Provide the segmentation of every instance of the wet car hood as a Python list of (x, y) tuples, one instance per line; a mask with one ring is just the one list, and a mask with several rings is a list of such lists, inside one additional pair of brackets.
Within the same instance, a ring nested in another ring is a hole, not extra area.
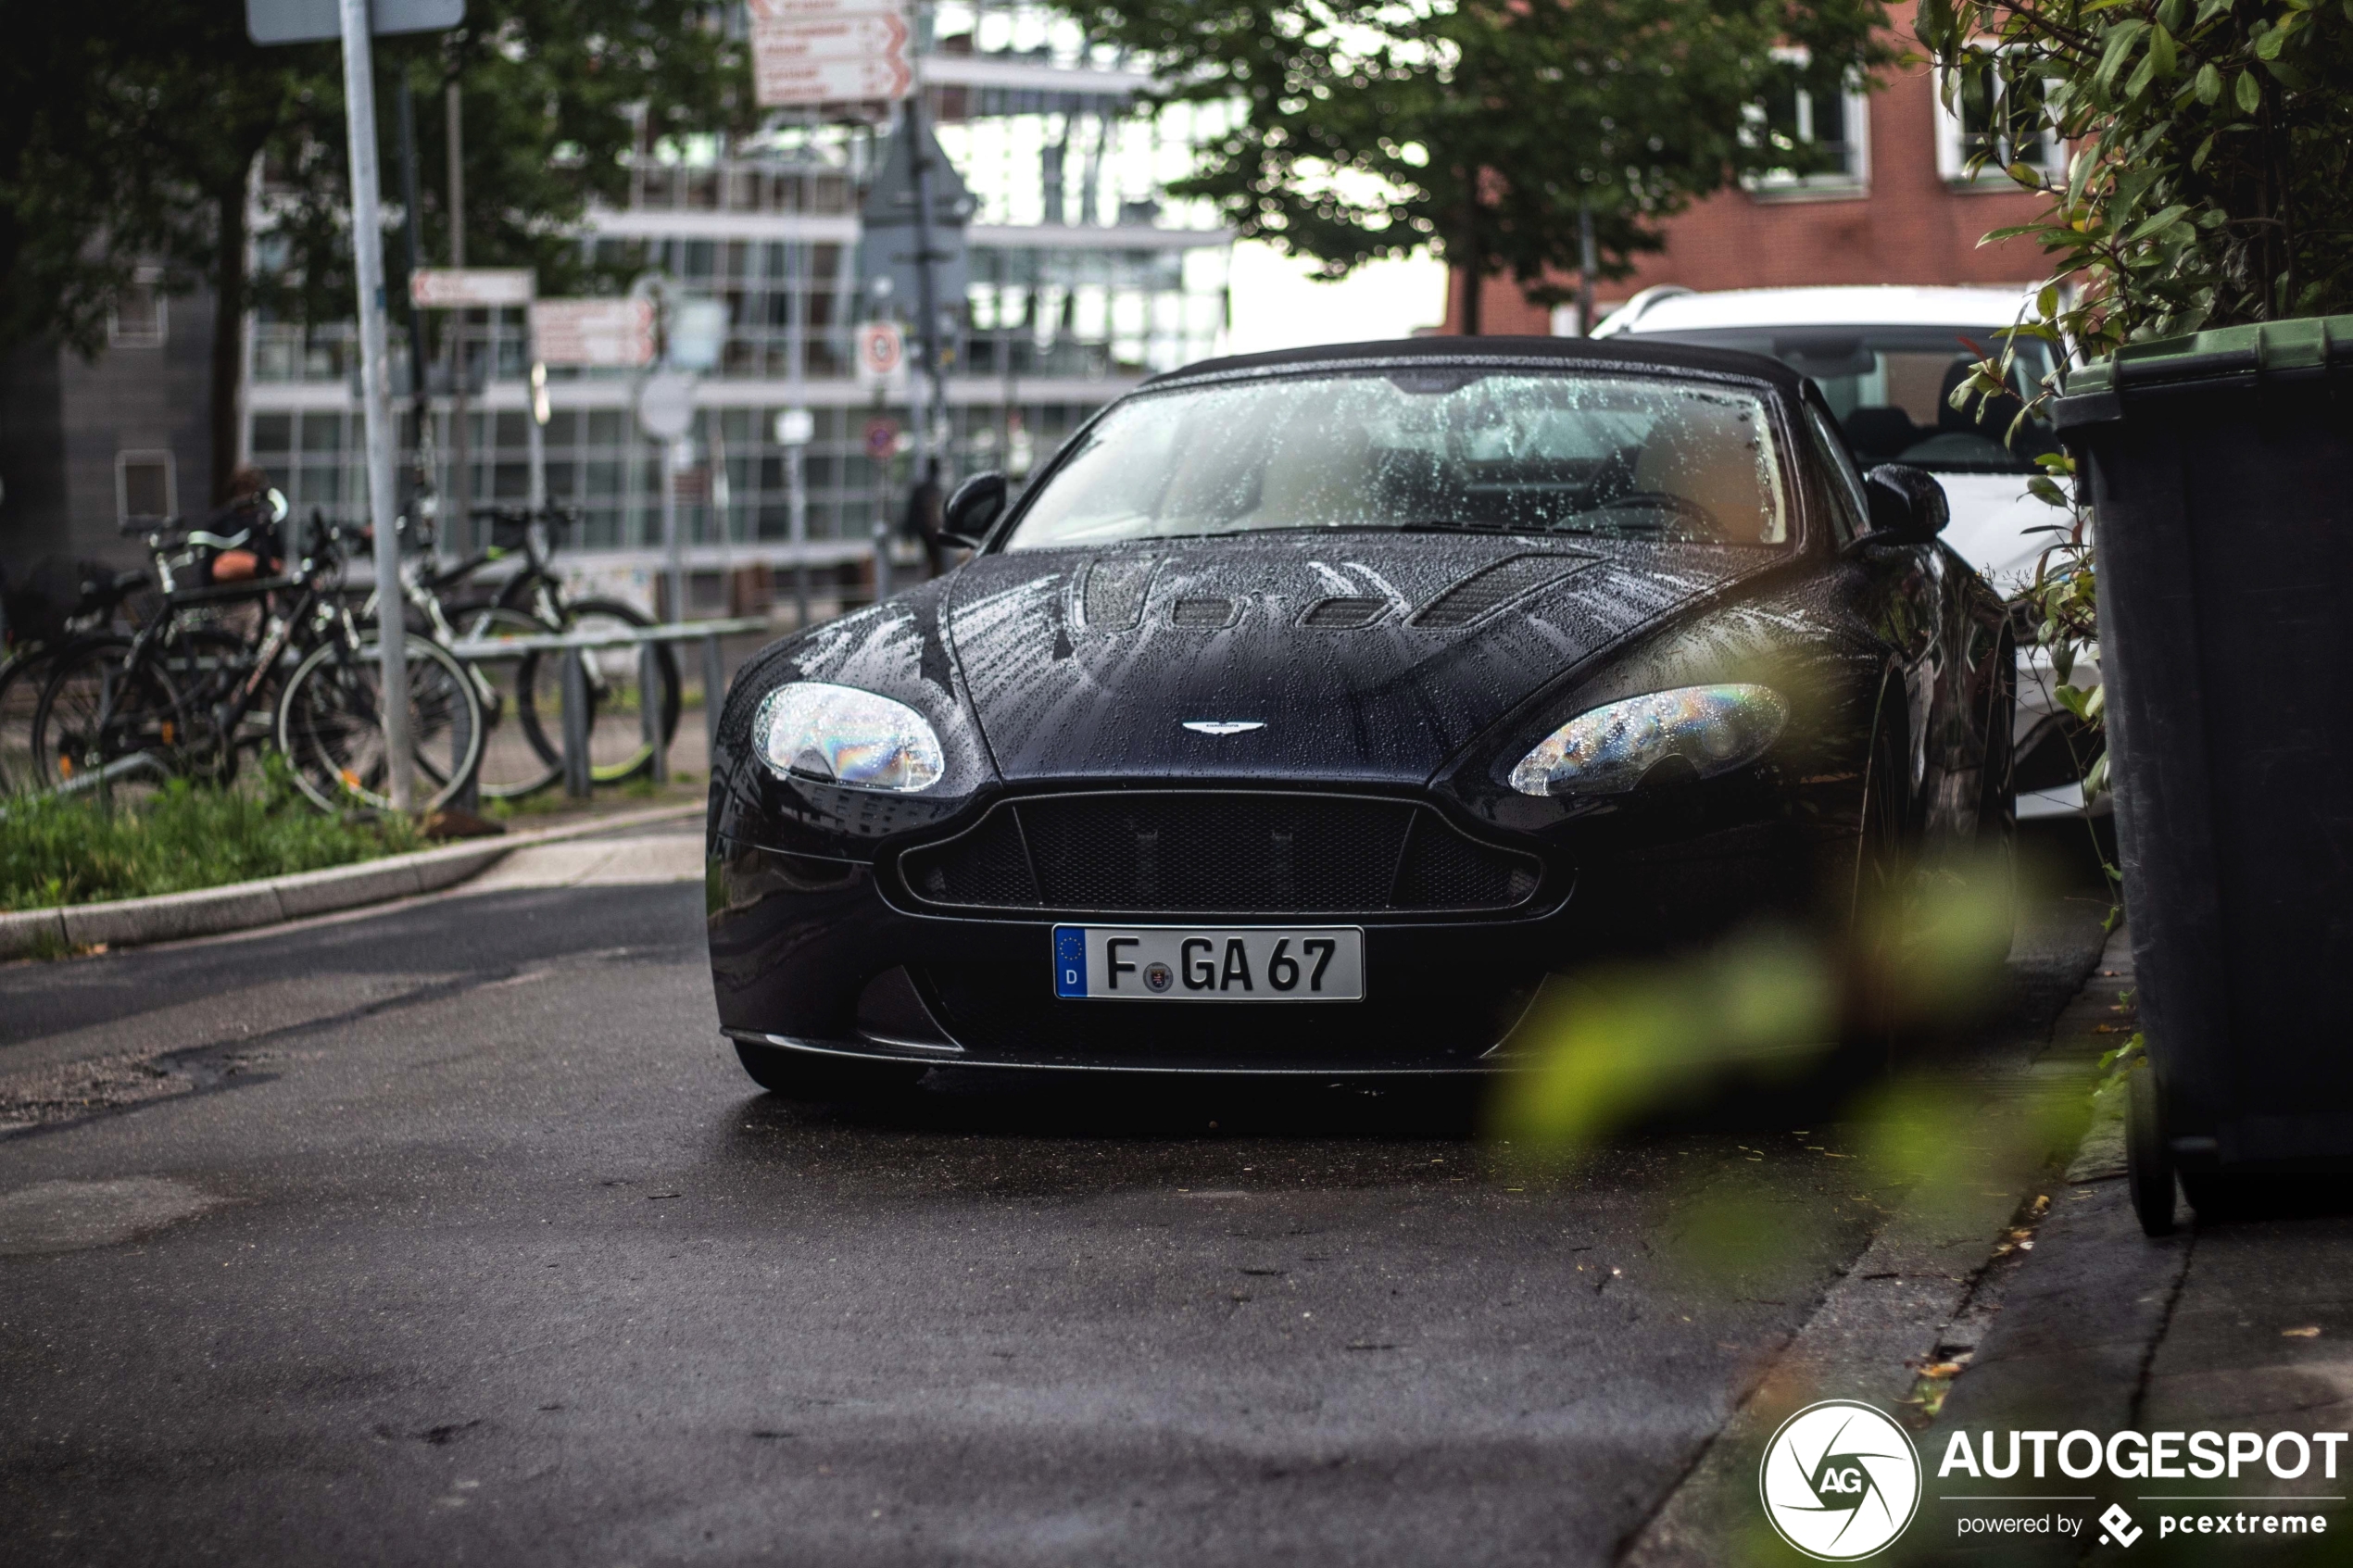
[[(980, 556), (953, 577), (942, 615), (989, 752), (1008, 781), (1203, 776), (1418, 784), (1513, 709), (1592, 655), (1673, 612), (1788, 559), (1781, 551), (1703, 546), (1510, 536), (1359, 533), (1155, 544)], [(1224, 734), (1186, 729), (1187, 722), (1261, 725)]]

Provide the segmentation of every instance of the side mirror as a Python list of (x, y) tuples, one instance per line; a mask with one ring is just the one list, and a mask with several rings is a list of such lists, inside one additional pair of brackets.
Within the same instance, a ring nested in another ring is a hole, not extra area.
[(1005, 509), (1009, 493), (1007, 478), (1002, 472), (990, 471), (975, 474), (962, 482), (948, 500), (942, 513), (940, 534), (944, 542), (976, 549), (985, 541), (991, 527)]
[(1869, 510), (1870, 532), (1864, 538), (1880, 543), (1923, 544), (1933, 540), (1943, 532), (1950, 519), (1949, 502), (1942, 484), (1925, 470), (1901, 464), (1884, 464), (1872, 468), (1864, 478)]

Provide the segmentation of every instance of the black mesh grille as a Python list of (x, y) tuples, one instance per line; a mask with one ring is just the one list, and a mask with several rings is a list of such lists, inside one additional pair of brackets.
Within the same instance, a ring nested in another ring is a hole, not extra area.
[(1139, 792), (1039, 797), (999, 805), (977, 825), (953, 840), (908, 851), (901, 863), (909, 887), (919, 900), (950, 906), (1099, 912), (1325, 914), (1505, 909), (1529, 901), (1541, 876), (1537, 859), (1469, 840), (1429, 809), (1405, 801), (1269, 793)]
[(1127, 630), (1139, 624), (1145, 599), (1157, 563), (1156, 559), (1133, 559), (1098, 560), (1088, 567), (1082, 597), (1085, 623), (1088, 630)]
[(1446, 628), (1464, 626), (1528, 591), (1568, 574), (1589, 563), (1581, 558), (1526, 554), (1507, 559), (1466, 577), (1442, 592), (1412, 619), (1416, 626)]
[(1324, 599), (1310, 607), (1302, 619), (1302, 624), (1311, 627), (1349, 629), (1368, 626), (1380, 618), (1387, 606), (1383, 599), (1367, 596), (1335, 596)]
[(1238, 618), (1238, 605), (1233, 601), (1220, 597), (1193, 597), (1178, 599), (1174, 605), (1171, 613), (1172, 623), (1177, 627), (1216, 629), (1231, 626)]

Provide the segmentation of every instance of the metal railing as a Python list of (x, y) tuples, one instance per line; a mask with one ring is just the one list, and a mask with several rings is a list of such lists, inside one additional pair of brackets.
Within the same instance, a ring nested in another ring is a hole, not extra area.
[[(576, 654), (635, 646), (639, 659), (639, 709), (643, 738), (651, 751), (650, 772), (655, 783), (669, 782), (668, 738), (662, 732), (662, 704), (651, 698), (661, 684), (655, 663), (658, 645), (700, 641), (703, 670), (706, 740), (715, 757), (718, 721), (727, 681), (720, 641), (724, 636), (771, 630), (766, 618), (746, 617), (608, 631), (459, 640), (447, 647), (453, 656), (468, 661), (495, 661), (547, 652)], [(561, 662), (560, 691), (564, 788), (575, 799), (589, 797), (593, 784), (589, 734), (590, 706), (586, 670), (581, 658), (568, 656)]]

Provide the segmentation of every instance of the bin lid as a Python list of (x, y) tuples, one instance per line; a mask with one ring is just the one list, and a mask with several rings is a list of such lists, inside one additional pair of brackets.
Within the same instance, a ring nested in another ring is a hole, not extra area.
[(2121, 394), (2141, 388), (2283, 372), (2353, 369), (2353, 315), (2301, 318), (2215, 329), (2124, 346), (2109, 357), (2070, 372), (2053, 409), (2055, 425), (2062, 431), (2122, 417)]

